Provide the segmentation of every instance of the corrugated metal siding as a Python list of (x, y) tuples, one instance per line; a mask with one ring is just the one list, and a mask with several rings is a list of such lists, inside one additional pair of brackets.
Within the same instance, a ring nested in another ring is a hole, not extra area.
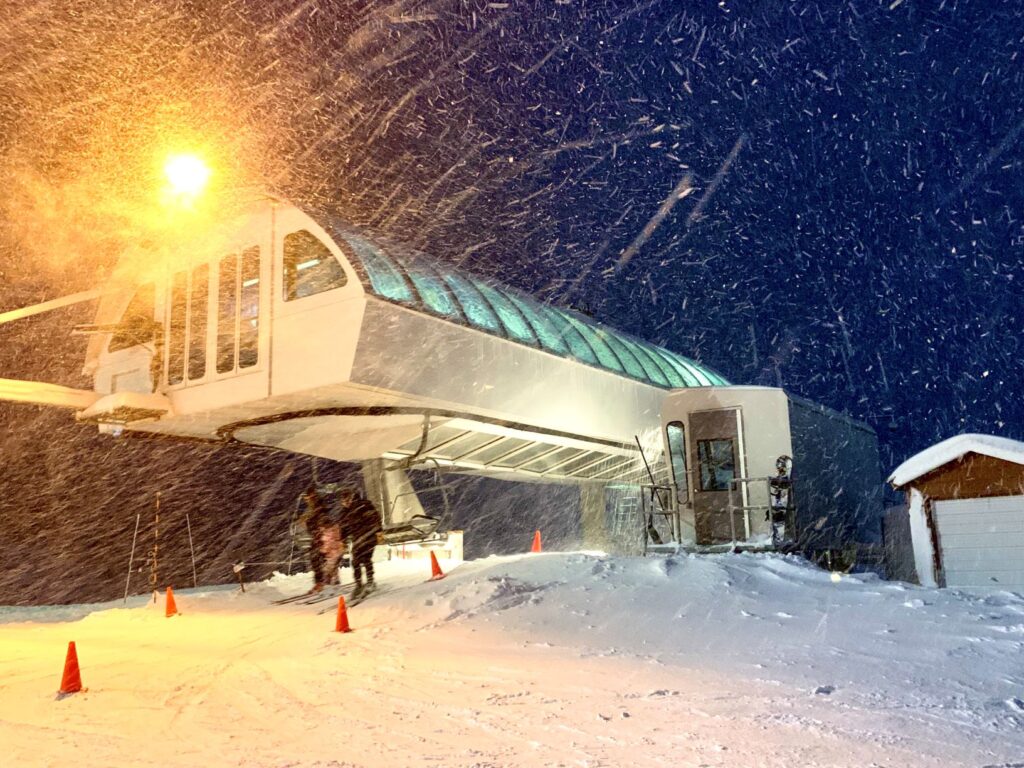
[(797, 511), (796, 534), (799, 545), (806, 552), (843, 548), (854, 543), (865, 544), (881, 544), (882, 492), (877, 437), (870, 428), (843, 415), (814, 403), (788, 395), (793, 452), (793, 473)]
[(946, 587), (979, 587), (1024, 590), (1024, 495), (939, 501), (934, 502), (934, 519), (937, 528)]

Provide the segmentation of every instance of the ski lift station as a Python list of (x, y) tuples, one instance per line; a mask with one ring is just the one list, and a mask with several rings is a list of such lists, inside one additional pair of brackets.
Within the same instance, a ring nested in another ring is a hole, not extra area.
[(683, 356), (612, 329), (574, 312), (557, 308), (351, 228), (329, 213), (312, 215), (287, 202), (266, 197), (204, 242), (217, 243), (169, 272), (133, 282), (120, 269), (102, 290), (95, 324), (77, 329), (90, 335), (86, 367), (95, 384), (92, 392), (34, 383), (3, 382), (4, 398), (72, 407), (78, 419), (115, 434), (126, 431), (208, 441), (233, 441), (362, 465), (368, 490), (383, 511), (386, 524), (396, 524), (423, 511), (406, 470), (428, 469), (534, 483), (575, 484), (581, 489), (582, 537), (587, 546), (635, 548), (654, 541), (672, 545), (772, 544), (819, 552), (876, 544), (880, 536), (881, 490), (875, 434), (865, 425), (775, 388), (732, 385), (714, 371)]

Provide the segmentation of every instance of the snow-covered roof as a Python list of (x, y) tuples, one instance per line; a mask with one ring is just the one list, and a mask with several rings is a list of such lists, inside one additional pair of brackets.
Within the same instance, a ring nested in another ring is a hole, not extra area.
[(894, 487), (900, 487), (944, 465), (961, 458), (969, 453), (980, 454), (1018, 464), (1024, 465), (1024, 442), (996, 436), (980, 434), (962, 434), (943, 441), (932, 446), (904, 461), (887, 479)]

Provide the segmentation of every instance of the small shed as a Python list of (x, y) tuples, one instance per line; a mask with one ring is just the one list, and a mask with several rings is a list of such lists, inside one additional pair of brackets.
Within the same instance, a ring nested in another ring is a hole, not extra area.
[(915, 567), (919, 582), (925, 586), (988, 588), (1024, 591), (1024, 442), (989, 435), (963, 434), (943, 441), (910, 458), (898, 467), (887, 480), (894, 488), (906, 491)]

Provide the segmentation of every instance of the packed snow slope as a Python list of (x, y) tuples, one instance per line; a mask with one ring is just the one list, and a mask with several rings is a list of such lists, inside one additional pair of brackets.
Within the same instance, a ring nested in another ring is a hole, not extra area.
[[(320, 605), (273, 606), (270, 600), (305, 589), (308, 577), (278, 577), (240, 592), (228, 588), (177, 593), (180, 616), (166, 620), (160, 603), (0, 610), (0, 765), (337, 767), (355, 766), (1018, 766), (1024, 758), (1024, 598), (1005, 593), (972, 596), (850, 576), (834, 578), (794, 558), (758, 555), (621, 558), (589, 553), (553, 553), (479, 560), (463, 564), (441, 581), (426, 582), (422, 563), (385, 564), (380, 579), (386, 590), (349, 611), (352, 634), (335, 634), (333, 612)], [(57, 701), (55, 696), (68, 640), (76, 640), (86, 691)]]

